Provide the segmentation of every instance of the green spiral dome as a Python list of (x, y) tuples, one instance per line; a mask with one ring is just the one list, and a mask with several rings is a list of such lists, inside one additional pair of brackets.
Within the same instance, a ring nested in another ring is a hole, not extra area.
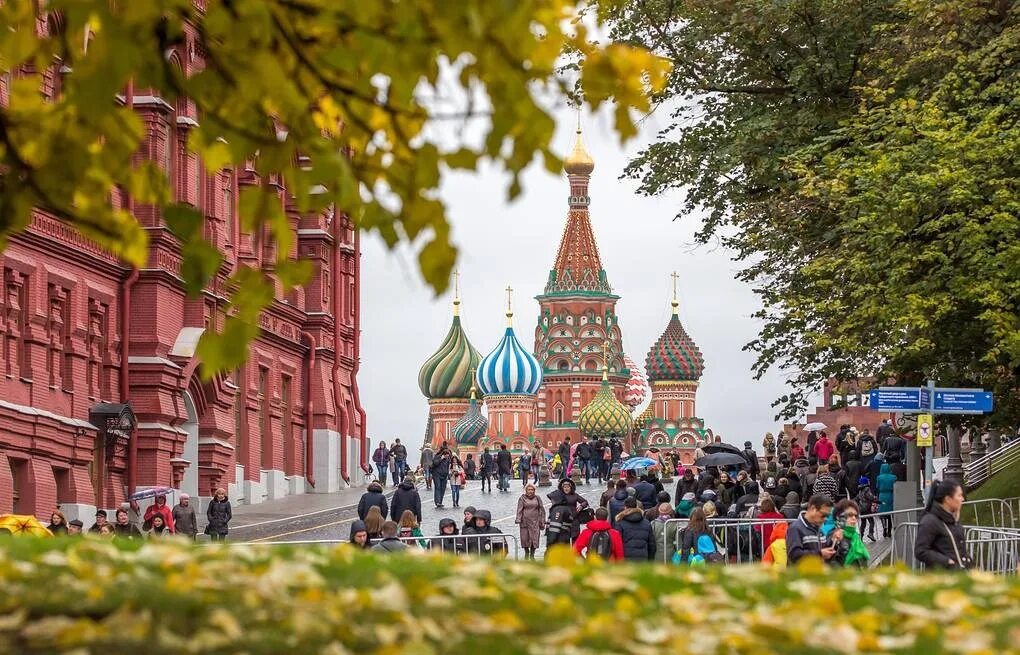
[(472, 371), (478, 368), (481, 357), (469, 341), (462, 327), (459, 315), (455, 315), (450, 329), (440, 347), (421, 367), (418, 380), (421, 391), (428, 399), (468, 398), (472, 384)]

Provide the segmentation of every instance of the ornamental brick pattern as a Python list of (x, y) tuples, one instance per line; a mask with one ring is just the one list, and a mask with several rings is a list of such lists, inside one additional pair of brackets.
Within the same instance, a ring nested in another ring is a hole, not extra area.
[[(57, 505), (91, 522), (88, 508), (117, 506), (127, 494), (129, 439), (104, 442), (88, 422), (89, 408), (99, 402), (130, 402), (138, 419), (136, 486), (170, 486), (205, 497), (217, 486), (229, 486), (232, 500), (257, 502), (267, 495), (266, 473), (277, 472), (291, 493), (306, 491), (307, 415), (314, 430), (336, 433), (345, 467), (330, 473), (351, 478), (362, 462), (346, 461), (352, 440), (366, 450), (365, 413), (357, 398), (360, 257), (358, 237), (351, 222), (341, 214), (299, 215), (279, 179), (262, 180), (251, 166), (208, 172), (187, 148), (188, 134), (203, 118), (187, 98), (171, 102), (139, 88), (121, 102), (131, 103), (147, 130), (137, 158), (156, 161), (170, 179), (175, 199), (198, 209), (206, 216), (205, 235), (224, 255), (223, 267), (198, 298), (186, 297), (180, 272), (182, 250), (155, 207), (136, 204), (124, 194), (113, 194), (112, 203), (133, 213), (150, 235), (149, 261), (135, 276), (113, 257), (47, 212), (37, 210), (27, 231), (13, 238), (2, 255), (2, 287), (0, 291), (0, 513), (11, 511), (47, 517)], [(248, 362), (235, 372), (203, 382), (193, 347), (204, 330), (223, 327), (228, 277), (239, 265), (270, 266), (277, 253), (267, 231), (246, 234), (239, 224), (237, 198), (242, 187), (263, 184), (276, 188), (296, 237), (290, 256), (312, 260), (315, 273), (306, 286), (284, 294), (278, 288), (274, 302), (261, 318), (261, 333), (251, 346)], [(167, 57), (189, 75), (205, 65), (192, 32)], [(60, 90), (48, 68), (39, 81), (49, 98)], [(0, 80), (0, 102), (7, 102), (6, 80)], [(129, 383), (126, 396), (119, 391), (125, 374)], [(315, 361), (308, 376), (312, 347)], [(121, 315), (127, 299), (131, 312)], [(14, 77), (36, 74), (21, 70)]]

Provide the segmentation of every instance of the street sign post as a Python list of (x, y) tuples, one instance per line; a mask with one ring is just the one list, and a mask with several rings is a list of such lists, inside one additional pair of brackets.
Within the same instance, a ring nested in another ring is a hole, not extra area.
[[(921, 414), (917, 417), (916, 446), (925, 450), (925, 486), (930, 485), (934, 476), (933, 455), (934, 431), (934, 414), (966, 415), (991, 413), (994, 407), (993, 394), (982, 389), (962, 388), (941, 388), (935, 387), (934, 381), (929, 380), (927, 387), (881, 387), (870, 391), (869, 404), (871, 409), (882, 412), (896, 412), (910, 414)], [(952, 455), (955, 451), (951, 443), (950, 450), (950, 461), (947, 465), (947, 471), (960, 469), (958, 454), (955, 462)]]

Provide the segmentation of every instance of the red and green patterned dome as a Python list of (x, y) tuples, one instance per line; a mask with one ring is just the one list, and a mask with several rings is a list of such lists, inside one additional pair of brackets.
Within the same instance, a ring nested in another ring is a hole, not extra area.
[(684, 329), (674, 307), (674, 312), (664, 332), (650, 350), (646, 362), (647, 377), (651, 382), (670, 381), (698, 381), (704, 372), (704, 361), (700, 350)]

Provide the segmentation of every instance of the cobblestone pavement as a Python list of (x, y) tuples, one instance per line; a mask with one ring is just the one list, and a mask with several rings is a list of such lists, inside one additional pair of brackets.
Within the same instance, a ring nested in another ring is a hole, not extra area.
[[(356, 518), (356, 497), (350, 505), (256, 523), (246, 527), (231, 528), (231, 541), (272, 542), (319, 541), (344, 541), (348, 539), (351, 524)], [(418, 489), (421, 496), (423, 513), (422, 530), (425, 536), (437, 535), (439, 520), (447, 517), (456, 519), (460, 523), (463, 519), (463, 508), (470, 506), (491, 511), (493, 518), (493, 525), (505, 533), (519, 537), (519, 528), (514, 524), (518, 499), (523, 492), (523, 486), (520, 480), (511, 481), (510, 491), (502, 493), (494, 489), (491, 493), (482, 491), (480, 481), (469, 480), (466, 487), (462, 490), (458, 509), (453, 507), (450, 489), (446, 492), (445, 508), (437, 509), (434, 504), (432, 491), (421, 485)], [(582, 482), (578, 487), (578, 492), (586, 498), (591, 505), (597, 506), (600, 497), (606, 486), (593, 480), (589, 486)], [(547, 510), (550, 503), (545, 496), (556, 487), (538, 487), (537, 494), (542, 497)], [(387, 495), (393, 492), (393, 487), (386, 487)]]

